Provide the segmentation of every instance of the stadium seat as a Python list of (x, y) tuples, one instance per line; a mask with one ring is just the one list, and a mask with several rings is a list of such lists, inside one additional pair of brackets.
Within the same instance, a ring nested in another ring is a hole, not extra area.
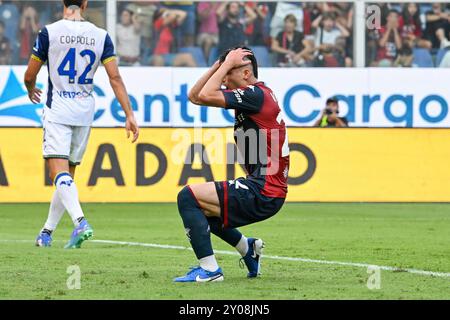
[(259, 68), (260, 67), (271, 67), (271, 59), (267, 47), (263, 46), (254, 46), (250, 48), (254, 53), (257, 59)]
[(218, 52), (217, 46), (215, 46), (211, 48), (210, 53), (208, 59), (208, 65), (211, 66), (213, 65), (216, 60), (217, 60), (219, 55)]
[(439, 67), (440, 63), (441, 65), (442, 60), (444, 57), (446, 53), (450, 51), (450, 48), (443, 48), (438, 50), (436, 57), (436, 67)]
[(391, 5), (391, 9), (395, 10), (399, 13), (403, 12), (402, 11), (402, 4), (400, 3), (392, 3)]
[(429, 50), (421, 48), (417, 48), (413, 50), (414, 58), (413, 62), (413, 66), (415, 66), (423, 68), (430, 68), (434, 67), (433, 59)]
[(203, 54), (203, 52), (201, 48), (199, 47), (182, 47), (184, 48), (180, 48), (179, 52), (182, 53), (191, 53), (191, 54), (196, 62), (198, 67), (207, 67), (207, 63)]

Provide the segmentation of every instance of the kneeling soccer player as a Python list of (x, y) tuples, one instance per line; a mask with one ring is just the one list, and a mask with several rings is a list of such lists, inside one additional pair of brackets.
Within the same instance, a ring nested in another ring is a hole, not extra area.
[[(261, 239), (247, 238), (239, 232), (236, 228), (264, 220), (276, 214), (284, 203), (287, 192), (287, 180), (289, 165), (289, 150), (286, 128), (280, 114), (281, 110), (273, 93), (264, 83), (257, 80), (258, 72), (256, 59), (249, 49), (243, 47), (227, 50), (220, 58), (197, 82), (189, 93), (189, 100), (195, 104), (231, 109), (235, 109), (235, 138), (237, 146), (244, 159), (248, 178), (240, 178), (231, 181), (211, 182), (183, 187), (178, 196), (178, 208), (188, 237), (199, 262), (199, 267), (193, 268), (184, 276), (174, 279), (175, 282), (199, 282), (220, 281), (224, 279), (222, 271), (218, 265), (213, 252), (210, 236), (210, 231), (238, 250), (248, 269), (248, 278), (254, 278), (260, 274), (260, 261), (264, 244)], [(246, 138), (257, 137), (256, 141)], [(221, 90), (223, 84), (227, 89)]]

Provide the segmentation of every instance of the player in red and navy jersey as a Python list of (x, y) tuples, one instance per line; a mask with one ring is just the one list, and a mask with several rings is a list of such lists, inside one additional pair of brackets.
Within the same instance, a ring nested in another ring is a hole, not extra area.
[(235, 248), (241, 255), (248, 269), (248, 278), (258, 277), (262, 250), (264, 244), (261, 239), (247, 238), (239, 232), (236, 228), (267, 219), (277, 213), (284, 203), (287, 192), (287, 181), (289, 166), (289, 151), (287, 134), (285, 124), (281, 117), (281, 111), (274, 94), (264, 83), (258, 81), (258, 70), (256, 58), (248, 48), (242, 47), (227, 50), (220, 58), (197, 82), (189, 93), (189, 100), (195, 104), (235, 110), (235, 140), (247, 172), (247, 177), (229, 181), (203, 183), (184, 187), (178, 195), (178, 207), (187, 234), (200, 265), (190, 270), (185, 276), (174, 279), (175, 282), (194, 282), (223, 281), (223, 274), (214, 256), (210, 236), (210, 231)]

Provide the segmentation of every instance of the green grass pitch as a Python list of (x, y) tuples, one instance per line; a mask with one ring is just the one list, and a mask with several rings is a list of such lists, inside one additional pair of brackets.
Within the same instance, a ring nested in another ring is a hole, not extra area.
[[(50, 248), (36, 248), (33, 241), (46, 218), (48, 204), (0, 204), (0, 299), (450, 299), (450, 204), (285, 204), (281, 212), (269, 220), (240, 229), (248, 236), (260, 237), (266, 241), (265, 255), (295, 257), (334, 261), (370, 264), (397, 267), (395, 271), (381, 271), (381, 288), (372, 290), (367, 288), (368, 268), (354, 266), (268, 259), (262, 259), (262, 276), (257, 279), (246, 279), (246, 270), (239, 269), (238, 256), (217, 254), (218, 261), (224, 271), (225, 281), (220, 283), (182, 284), (172, 283), (172, 278), (183, 274), (197, 262), (192, 251), (112, 244), (88, 241), (79, 250), (64, 250), (63, 247), (73, 229), (67, 214), (54, 235), (54, 245)], [(85, 204), (83, 208), (90, 223), (94, 229), (94, 239), (182, 246), (189, 246), (176, 206), (172, 204)], [(72, 265), (80, 266), (81, 273), (81, 290), (68, 290), (66, 283), (68, 277), (67, 268)], [(448, 276), (424, 275), (404, 272), (408, 268), (444, 273)], [(213, 244), (216, 249), (234, 251), (230, 247), (213, 236)]]

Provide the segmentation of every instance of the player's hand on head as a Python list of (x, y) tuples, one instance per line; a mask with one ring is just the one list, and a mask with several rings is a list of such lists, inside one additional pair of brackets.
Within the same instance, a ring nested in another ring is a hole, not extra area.
[(28, 95), (30, 100), (33, 104), (37, 104), (41, 102), (41, 98), (42, 90), (39, 89), (39, 88), (35, 88), (29, 92)]
[(252, 55), (252, 51), (245, 49), (239, 48), (234, 50), (230, 51), (225, 60), (225, 61), (229, 63), (234, 67), (239, 67), (247, 65), (251, 63), (251, 61), (247, 59), (248, 60), (243, 59), (247, 56)]
[(134, 117), (134, 116), (132, 117), (127, 117), (126, 122), (126, 126), (127, 138), (130, 138), (130, 132), (134, 133), (133, 134), (132, 143), (136, 142), (139, 136), (139, 127)]

